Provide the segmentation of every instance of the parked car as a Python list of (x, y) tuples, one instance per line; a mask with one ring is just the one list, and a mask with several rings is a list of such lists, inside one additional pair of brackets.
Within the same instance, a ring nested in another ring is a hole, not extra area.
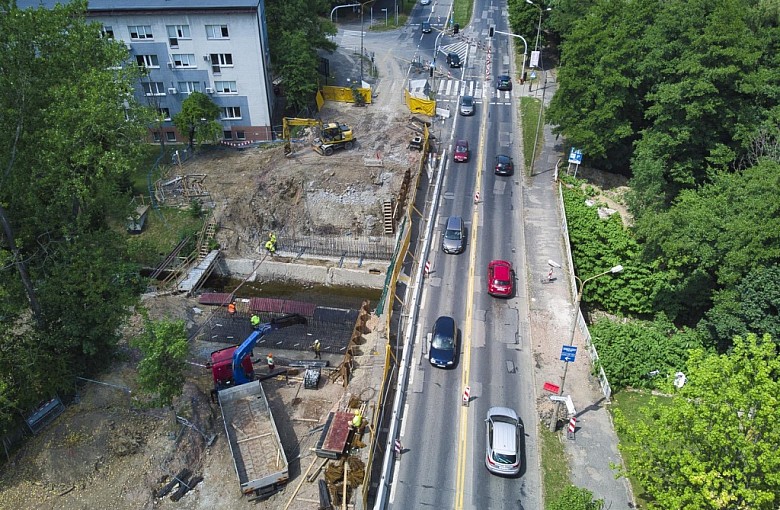
[(510, 297), (513, 295), (514, 273), (510, 262), (503, 260), (492, 260), (488, 266), (487, 285), (488, 294), (498, 297)]
[(457, 53), (453, 53), (451, 52), (447, 54), (447, 60), (446, 60), (450, 68), (457, 68), (461, 67), (461, 61), (460, 57)]
[(506, 155), (497, 155), (495, 162), (495, 175), (509, 176), (513, 175), (514, 171), (513, 165), (513, 161), (511, 157)]
[(516, 412), (508, 407), (492, 407), (487, 411), (486, 424), (486, 446), (485, 465), (489, 471), (496, 474), (513, 476), (519, 474), (521, 468), (520, 445), (520, 437), (523, 427)]
[(454, 366), (456, 362), (458, 353), (457, 336), (457, 329), (453, 317), (441, 316), (434, 323), (429, 351), (429, 360), (432, 365), (442, 368), (449, 368)]
[(506, 75), (499, 75), (497, 78), (497, 89), (500, 91), (512, 91), (512, 80), (510, 76)]
[(421, 29), (422, 33), (430, 33), (432, 32), (432, 28), (431, 23), (427, 21), (423, 21), (421, 24)]
[(442, 252), (449, 254), (458, 254), (463, 252), (465, 248), (466, 240), (465, 230), (463, 218), (459, 216), (452, 216), (447, 219), (442, 236)]
[(454, 162), (468, 162), (470, 154), (468, 141), (464, 140), (458, 140), (455, 145), (454, 158)]
[(459, 111), (461, 115), (466, 116), (472, 116), (475, 112), (475, 105), (473, 96), (465, 95), (460, 97), (460, 104)]

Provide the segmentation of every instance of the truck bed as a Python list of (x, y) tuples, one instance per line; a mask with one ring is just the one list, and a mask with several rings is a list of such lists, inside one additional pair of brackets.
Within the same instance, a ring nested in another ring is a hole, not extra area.
[(231, 451), (242, 492), (246, 494), (287, 482), (288, 476), (288, 463), (279, 436), (262, 387), (257, 380), (249, 383), (220, 391), (219, 399)]

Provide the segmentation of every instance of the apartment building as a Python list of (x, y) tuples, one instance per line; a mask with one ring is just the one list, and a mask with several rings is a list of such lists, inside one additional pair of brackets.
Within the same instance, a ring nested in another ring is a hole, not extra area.
[[(105, 35), (126, 42), (130, 55), (130, 61), (148, 68), (148, 73), (137, 86), (135, 95), (140, 102), (157, 109), (166, 119), (161, 130), (152, 130), (151, 138), (158, 142), (162, 136), (168, 142), (182, 142), (186, 139), (177, 132), (171, 120), (181, 109), (182, 102), (193, 91), (206, 92), (220, 109), (224, 140), (241, 142), (272, 140), (273, 89), (270, 74), (270, 58), (264, 0), (89, 0), (87, 15), (89, 19), (102, 24)], [(52, 7), (69, 0), (16, 0), (20, 8)]]

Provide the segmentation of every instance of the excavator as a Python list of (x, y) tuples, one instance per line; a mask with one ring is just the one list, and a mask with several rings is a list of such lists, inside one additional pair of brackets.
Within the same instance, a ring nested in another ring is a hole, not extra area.
[(356, 141), (353, 134), (351, 127), (346, 124), (336, 122), (328, 123), (324, 123), (320, 120), (315, 119), (295, 118), (283, 118), (283, 137), (285, 141), (284, 151), (286, 156), (292, 154), (291, 135), (290, 127), (295, 126), (319, 127), (319, 136), (314, 140), (313, 149), (320, 154), (327, 156), (331, 156), (336, 149), (344, 149), (349, 150), (353, 148)]

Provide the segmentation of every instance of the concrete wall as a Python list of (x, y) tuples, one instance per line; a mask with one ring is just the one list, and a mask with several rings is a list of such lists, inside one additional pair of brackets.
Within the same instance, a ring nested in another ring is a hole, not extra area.
[(311, 264), (277, 261), (266, 259), (261, 263), (256, 259), (221, 259), (215, 270), (218, 274), (239, 279), (243, 279), (255, 272), (248, 281), (278, 280), (317, 284), (331, 286), (365, 287), (365, 288), (380, 289), (384, 286), (388, 264), (372, 263), (365, 264), (360, 268), (339, 268), (337, 263), (318, 261), (318, 264)]

